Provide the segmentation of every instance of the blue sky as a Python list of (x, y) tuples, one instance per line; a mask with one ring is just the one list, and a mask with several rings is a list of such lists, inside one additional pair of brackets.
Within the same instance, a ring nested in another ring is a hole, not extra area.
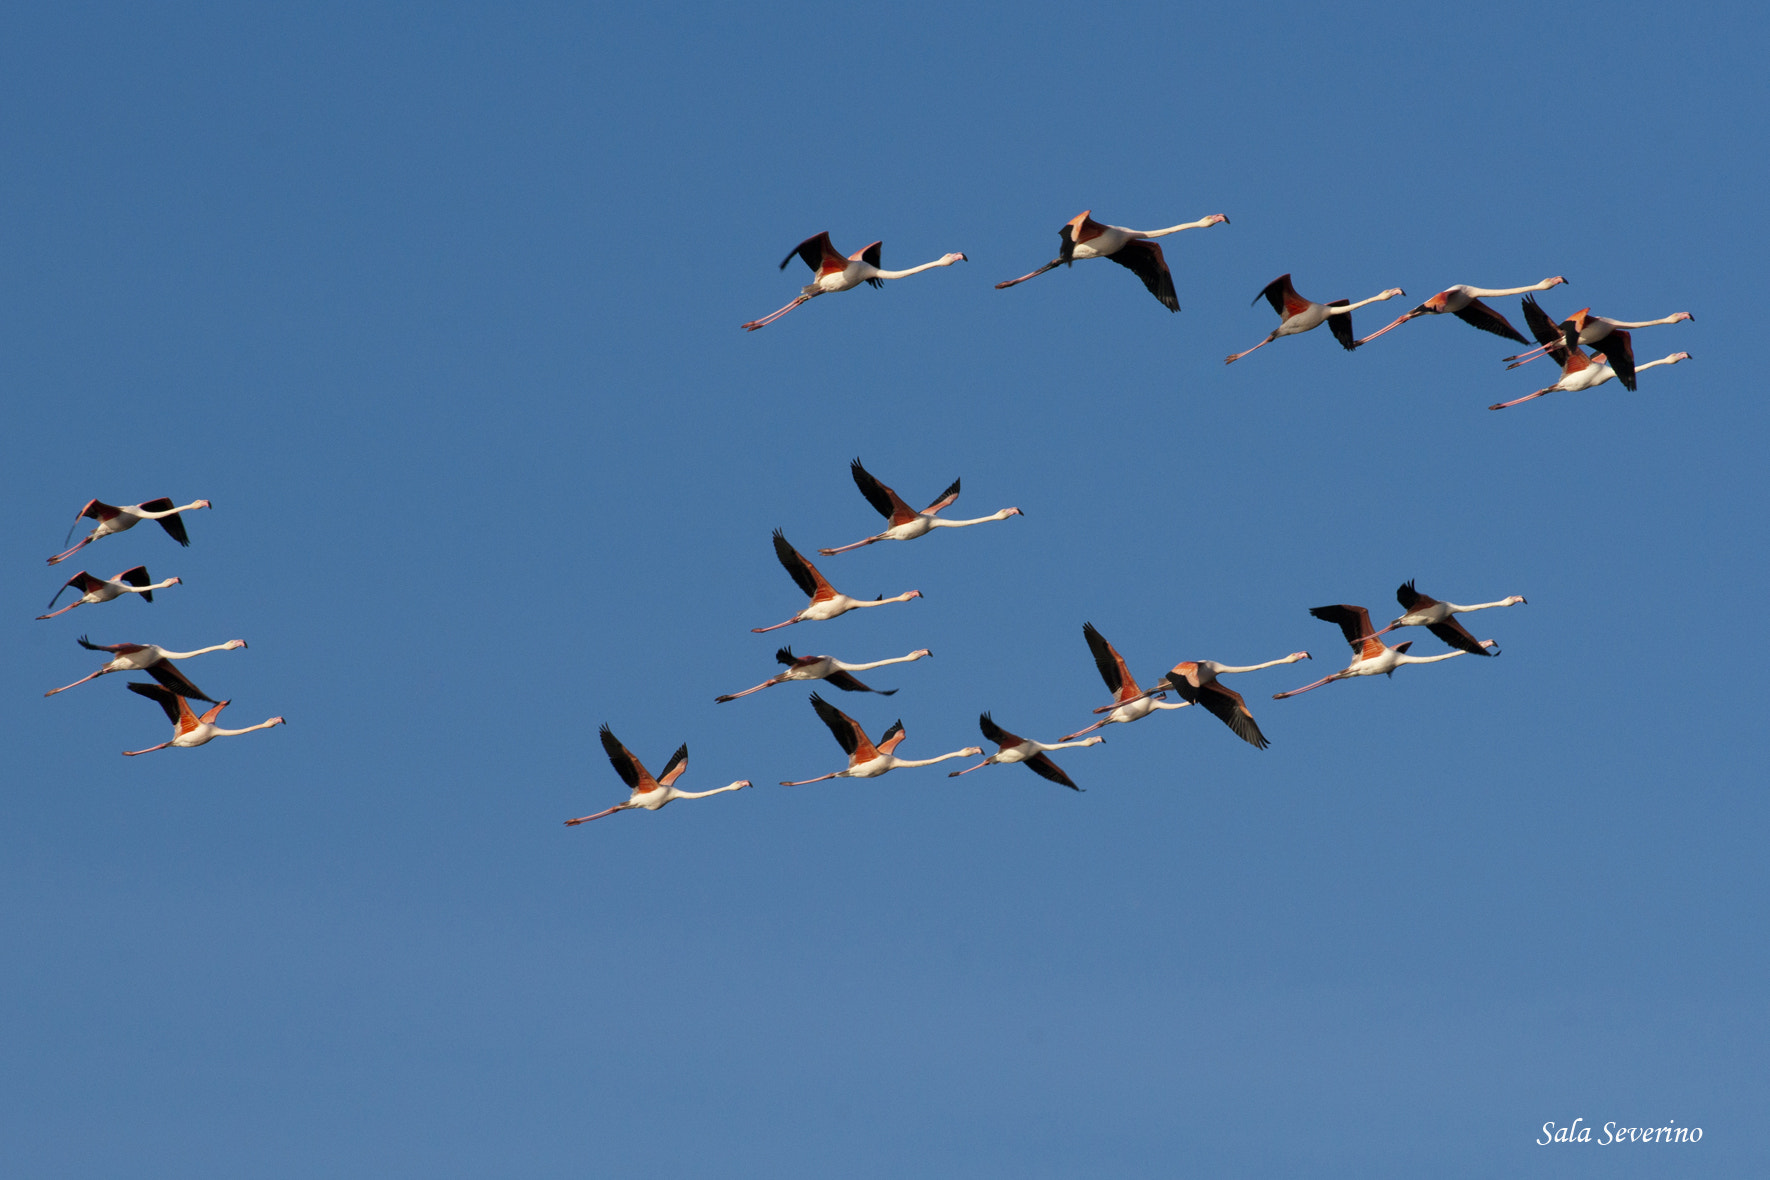
[[(1765, 744), (1748, 606), (1764, 594), (1764, 413), (1740, 328), (1765, 262), (1761, 13), (1619, 7), (1584, 31), (1541, 9), (1105, 8), (656, 8), (93, 6), (11, 14), (3, 21), (5, 521), (14, 733), (0, 834), (6, 944), (0, 1158), (16, 1174), (81, 1176), (1576, 1175), (1748, 1174), (1766, 1167)], [(1146, 680), (1187, 657), (1253, 664), (1305, 647), (1316, 660), (1238, 679), (1273, 747), (1257, 753), (1199, 710), (1154, 716), (1059, 758), (1085, 795), (1003, 766), (949, 782), (937, 768), (796, 789), (772, 784), (838, 769), (842, 755), (796, 685), (714, 705), (771, 673), (778, 643), (858, 662), (930, 647), (935, 658), (862, 677), (899, 695), (836, 700), (876, 736), (901, 716), (910, 758), (978, 743), (977, 713), (1049, 741), (1106, 699), (1079, 631), (1089, 620)], [(1543, 305), (1636, 320), (1689, 309), (1697, 321), (1636, 334), (1639, 360), (1688, 349), (1693, 362), (1491, 415), (1484, 407), (1550, 382), (1547, 364), (1506, 373), (1507, 344), (1444, 317), (1411, 323), (1351, 356), (1318, 331), (1222, 366), (1274, 326), (1257, 291), (1285, 271), (1314, 299), (1409, 292), (1354, 316), (1361, 335), (1452, 282), (1506, 287), (1567, 274)], [(918, 504), (962, 476), (962, 517), (1018, 504), (1026, 517), (819, 561), (838, 589), (924, 599), (753, 637), (804, 604), (769, 547), (776, 526), (807, 553), (879, 527), (846, 473), (853, 456)], [(1269, 700), (1340, 665), (1345, 647), (1309, 606), (1353, 601), (1386, 618), (1403, 579), (1440, 598), (1531, 602), (1469, 620), (1505, 652)], [(164, 718), (112, 676), (46, 701), (39, 694), (97, 667), (75, 635), (101, 642), (251, 643), (185, 666), (240, 725), (282, 713), (288, 727), (132, 761), (117, 752), (165, 740)], [(41, 565), (83, 502), (210, 498), (182, 551), (151, 526), (88, 547), (71, 566), (184, 577), (165, 593), (32, 621), (64, 575)], [(1120, 268), (1093, 262), (994, 292), (1055, 253), (1057, 227), (1081, 210), (1143, 228), (1225, 212), (1233, 223), (1165, 241), (1183, 312), (1170, 316)], [(817, 301), (755, 335), (738, 331), (805, 282), (780, 256), (824, 228), (845, 251), (882, 238), (887, 267), (965, 251), (968, 264)], [(755, 790), (564, 829), (625, 794), (595, 740), (605, 721), (654, 770), (686, 740), (689, 790), (751, 777)], [(1704, 1126), (1700, 1148), (1536, 1147), (1544, 1121)]]

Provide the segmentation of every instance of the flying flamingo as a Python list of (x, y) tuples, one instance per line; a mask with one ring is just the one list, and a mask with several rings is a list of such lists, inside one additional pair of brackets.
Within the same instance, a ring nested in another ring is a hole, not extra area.
[(1138, 720), (1156, 710), (1175, 710), (1188, 707), (1191, 702), (1165, 703), (1165, 693), (1144, 694), (1139, 687), (1116, 649), (1089, 623), (1085, 623), (1083, 631), (1099, 672), (1107, 687), (1114, 695), (1115, 703), (1093, 711), (1109, 713), (1105, 718), (1076, 732), (1062, 737), (1060, 741), (1067, 742), (1112, 723), (1128, 723)]
[(51, 608), (64, 591), (71, 587), (82, 591), (82, 597), (63, 608), (41, 616), (36, 616), (39, 620), (52, 618), (82, 605), (107, 602), (125, 593), (139, 593), (145, 601), (152, 602), (152, 591), (181, 583), (181, 578), (174, 577), (158, 583), (148, 583), (149, 576), (145, 566), (137, 566), (116, 575), (110, 580), (98, 578), (83, 570), (65, 582), (48, 604)]
[(1501, 314), (1481, 302), (1481, 298), (1489, 298), (1516, 295), (1545, 290), (1567, 282), (1564, 276), (1554, 276), (1529, 286), (1506, 289), (1485, 289), (1464, 285), (1451, 286), (1357, 343), (1363, 345), (1410, 320), (1423, 315), (1453, 314), (1465, 322), (1483, 330), (1522, 343), (1529, 343)]
[(940, 497), (921, 512), (911, 509), (895, 491), (872, 476), (857, 457), (851, 463), (851, 474), (860, 491), (878, 512), (889, 521), (889, 526), (884, 532), (843, 547), (818, 549), (821, 556), (832, 556), (881, 541), (916, 539), (939, 527), (956, 528), (992, 522), (1024, 514), (1018, 507), (1005, 508), (989, 516), (968, 520), (945, 520), (936, 515), (955, 502), (960, 493), (960, 480), (956, 479)]
[(99, 522), (88, 536), (68, 550), (48, 559), (48, 564), (57, 564), (97, 539), (125, 531), (144, 520), (157, 520), (168, 534), (184, 547), (190, 544), (180, 513), (213, 506), (209, 500), (200, 500), (175, 508), (170, 498), (163, 497), (133, 506), (112, 506), (92, 499), (81, 510), (69, 532), (84, 518), (91, 518)]
[(998, 751), (977, 765), (959, 771), (949, 772), (948, 777), (956, 777), (992, 764), (1023, 762), (1041, 777), (1078, 791), (1082, 790), (1048, 756), (1048, 751), (1066, 748), (1078, 748), (1103, 743), (1105, 739), (1097, 735), (1078, 741), (1061, 740), (1056, 743), (1048, 744), (1021, 738), (994, 723), (990, 712), (980, 714), (979, 724), (986, 739), (998, 743)]
[(1170, 273), (1160, 246), (1149, 240), (1195, 228), (1206, 228), (1219, 223), (1228, 224), (1228, 218), (1220, 214), (1211, 215), (1197, 221), (1151, 231), (1140, 231), (1096, 222), (1091, 217), (1091, 210), (1085, 210), (1060, 228), (1060, 256), (1027, 275), (995, 284), (998, 290), (1024, 282), (1058, 266), (1093, 258), (1109, 258), (1135, 273), (1154, 296), (1173, 313), (1180, 310)]
[(868, 687), (848, 673), (899, 663), (911, 662), (933, 655), (930, 649), (920, 649), (905, 656), (858, 664), (846, 663), (828, 655), (794, 656), (790, 647), (781, 647), (776, 654), (776, 661), (787, 666), (787, 670), (754, 687), (735, 693), (715, 697), (716, 703), (725, 703), (778, 684), (793, 681), (824, 679), (836, 688), (846, 691), (874, 692), (880, 695), (894, 695), (897, 689), (879, 690)]
[[(1410, 641), (1390, 647), (1374, 634), (1366, 607), (1341, 604), (1312, 608), (1310, 613), (1317, 618), (1338, 624), (1355, 655), (1346, 668), (1298, 689), (1273, 695), (1275, 700), (1295, 696), (1336, 680), (1380, 674), (1392, 676), (1393, 671), (1402, 665), (1438, 662), (1466, 654), (1461, 649), (1429, 657), (1413, 657), (1406, 654)], [(1482, 646), (1491, 646), (1493, 641), (1480, 641)]]
[(703, 792), (678, 791), (673, 784), (687, 768), (687, 747), (684, 743), (670, 758), (661, 776), (654, 778), (612, 733), (610, 727), (604, 723), (600, 730), (601, 742), (614, 768), (632, 792), (630, 799), (598, 813), (563, 821), (569, 827), (607, 816), (626, 809), (639, 808), (656, 811), (676, 799), (696, 799), (753, 786), (749, 780), (737, 780), (723, 787)]
[(1188, 703), (1200, 705), (1226, 724), (1236, 735), (1261, 750), (1270, 744), (1259, 728), (1241, 695), (1217, 681), (1219, 675), (1249, 672), (1312, 658), (1307, 651), (1293, 653), (1282, 658), (1251, 666), (1227, 666), (1211, 660), (1187, 661), (1175, 665), (1151, 691), (1171, 690)]
[(778, 528), (773, 535), (775, 551), (779, 560), (803, 591), (812, 596), (810, 604), (791, 618), (779, 624), (752, 629), (752, 633), (764, 633), (802, 621), (826, 621), (854, 609), (907, 601), (922, 596), (920, 591), (912, 590), (888, 599), (882, 596), (872, 601), (858, 600), (836, 592), (813, 565), (803, 558), (784, 537)]
[[(1553, 346), (1564, 342), (1565, 335), (1571, 335), (1575, 338), (1571, 342), (1590, 349), (1620, 330), (1666, 325), (1687, 320), (1694, 322), (1693, 314), (1686, 312), (1680, 312), (1655, 320), (1636, 322), (1617, 321), (1590, 314), (1590, 309), (1586, 308), (1574, 313), (1559, 325), (1558, 339), (1554, 343), (1543, 341), (1539, 334), (1539, 347), (1504, 359), (1510, 362), (1508, 369), (1515, 368), (1552, 352)], [(1616, 368), (1617, 354), (1601, 347), (1593, 350), (1604, 352), (1612, 365)], [(1624, 382), (1626, 388), (1634, 389), (1632, 374)]]
[(858, 723), (826, 702), (815, 691), (810, 697), (812, 705), (848, 756), (848, 767), (844, 770), (796, 782), (783, 781), (780, 785), (803, 785), (836, 778), (874, 778), (897, 768), (926, 766), (951, 759), (981, 755), (980, 747), (969, 747), (926, 760), (904, 760), (895, 757), (893, 752), (906, 735), (901, 720), (894, 723), (877, 745), (873, 744)]
[(234, 736), (285, 724), (286, 720), (278, 715), (259, 724), (236, 730), (218, 728), (214, 723), (229, 701), (220, 702), (199, 717), (195, 715), (185, 697), (161, 685), (130, 682), (127, 687), (132, 691), (159, 703), (176, 728), (172, 740), (141, 750), (123, 752), (125, 756), (133, 756), (171, 747), (188, 748), (199, 746), (221, 736)]
[(88, 650), (109, 652), (115, 657), (99, 670), (68, 685), (48, 692), (44, 696), (52, 696), (111, 672), (145, 671), (180, 696), (216, 703), (213, 698), (203, 693), (174, 667), (171, 661), (193, 657), (210, 652), (248, 647), (244, 640), (236, 640), (187, 652), (172, 652), (156, 645), (127, 643), (110, 645), (93, 645), (85, 635), (78, 637), (78, 643)]
[(769, 324), (816, 296), (850, 290), (865, 282), (877, 287), (882, 286), (882, 280), (903, 278), (932, 268), (948, 266), (967, 259), (963, 253), (949, 253), (937, 260), (903, 271), (887, 271), (879, 268), (882, 243), (877, 241), (845, 258), (834, 248), (826, 231), (804, 241), (794, 248), (780, 264), (780, 269), (785, 269), (796, 255), (812, 269), (816, 277), (793, 302), (764, 317), (741, 325), (744, 330), (753, 331)]
[(1399, 587), (1395, 594), (1405, 613), (1374, 634), (1380, 636), (1396, 628), (1407, 626), (1424, 626), (1447, 645), (1473, 655), (1490, 656), (1498, 653), (1497, 647), (1490, 651), (1491, 641), (1485, 644), (1477, 640), (1452, 616), (1456, 614), (1528, 603), (1522, 596), (1511, 596), (1499, 601), (1470, 605), (1462, 605), (1436, 600), (1416, 591), (1414, 581), (1410, 580)]
[(1350, 317), (1352, 311), (1369, 304), (1405, 295), (1405, 291), (1399, 288), (1388, 289), (1376, 296), (1354, 303), (1341, 299), (1325, 304), (1309, 301), (1297, 294), (1291, 284), (1291, 276), (1287, 273), (1269, 283), (1255, 298), (1254, 303), (1264, 296), (1281, 317), (1281, 325), (1259, 343), (1247, 350), (1227, 357), (1225, 363), (1233, 363), (1278, 338), (1313, 330), (1326, 320), (1337, 341), (1349, 352), (1360, 345), (1354, 338)]
[[(1510, 401), (1490, 405), (1489, 410), (1501, 410), (1555, 392), (1578, 392), (1604, 384), (1618, 376), (1617, 371), (1604, 360), (1603, 354), (1589, 356), (1575, 347), (1569, 353), (1562, 369), (1561, 377), (1555, 384)], [(1679, 352), (1651, 362), (1635, 366), (1635, 372), (1639, 373), (1656, 366), (1675, 364), (1692, 358), (1688, 352)]]

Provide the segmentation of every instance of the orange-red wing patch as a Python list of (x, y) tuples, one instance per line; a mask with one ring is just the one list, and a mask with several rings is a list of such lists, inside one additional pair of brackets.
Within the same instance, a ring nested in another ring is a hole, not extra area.
[(1068, 223), (1071, 233), (1071, 239), (1077, 245), (1101, 236), (1105, 231), (1105, 226), (1090, 219), (1091, 210), (1086, 210)]
[(906, 736), (902, 723), (900, 718), (890, 727), (877, 747), (879, 753), (890, 755)]
[(214, 724), (220, 713), (226, 706), (228, 702), (221, 702), (208, 711), (199, 719), (192, 711), (187, 700), (179, 695), (177, 699), (180, 717), (175, 727), (180, 735), (186, 734), (196, 729), (199, 724)]
[(1373, 660), (1381, 656), (1387, 649), (1387, 645), (1380, 639), (1373, 636), (1364, 639), (1359, 649), (1359, 658), (1363, 660)]

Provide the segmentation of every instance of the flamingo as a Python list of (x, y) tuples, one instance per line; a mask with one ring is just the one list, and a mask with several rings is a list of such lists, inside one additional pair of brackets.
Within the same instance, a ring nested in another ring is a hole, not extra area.
[[(1394, 670), (1402, 665), (1438, 662), (1466, 654), (1461, 649), (1429, 657), (1413, 657), (1406, 654), (1410, 641), (1390, 647), (1374, 634), (1366, 607), (1341, 604), (1312, 608), (1310, 612), (1314, 617), (1338, 624), (1355, 655), (1346, 668), (1298, 689), (1273, 695), (1275, 700), (1293, 697), (1333, 681), (1354, 677), (1382, 674), (1392, 676)], [(1480, 641), (1481, 646), (1493, 646), (1493, 640)]]
[(895, 757), (893, 752), (906, 735), (901, 720), (895, 722), (875, 746), (858, 723), (826, 702), (815, 692), (809, 697), (812, 705), (848, 756), (848, 767), (844, 770), (796, 782), (783, 781), (780, 785), (804, 785), (836, 778), (874, 778), (898, 768), (925, 766), (956, 758), (976, 756), (982, 753), (981, 748), (973, 746), (925, 760), (906, 760)]
[(998, 290), (1024, 282), (1058, 266), (1093, 258), (1109, 258), (1135, 273), (1154, 296), (1173, 313), (1180, 310), (1172, 279), (1161, 248), (1151, 239), (1197, 228), (1207, 228), (1219, 223), (1228, 224), (1229, 219), (1221, 214), (1214, 214), (1197, 221), (1151, 231), (1140, 231), (1096, 222), (1091, 217), (1091, 210), (1085, 210), (1060, 228), (1061, 247), (1059, 256), (1036, 270), (1020, 277), (995, 284)]
[(218, 728), (214, 723), (229, 701), (222, 701), (200, 716), (195, 715), (185, 697), (162, 685), (130, 682), (127, 687), (132, 691), (159, 703), (176, 728), (172, 740), (142, 750), (122, 752), (126, 756), (134, 756), (171, 747), (189, 748), (203, 745), (217, 737), (239, 735), (286, 724), (285, 718), (277, 716), (255, 725), (235, 730)]
[(1396, 628), (1407, 626), (1424, 626), (1447, 645), (1473, 655), (1488, 656), (1498, 654), (1497, 646), (1490, 652), (1491, 641), (1485, 644), (1477, 640), (1452, 616), (1456, 614), (1528, 603), (1522, 596), (1511, 596), (1499, 601), (1470, 605), (1462, 605), (1436, 600), (1417, 591), (1413, 579), (1397, 588), (1396, 597), (1405, 612), (1373, 635), (1380, 636)]
[(979, 725), (986, 739), (998, 743), (998, 751), (977, 765), (959, 771), (949, 772), (948, 777), (956, 777), (992, 764), (1023, 762), (1041, 777), (1078, 791), (1082, 790), (1048, 756), (1049, 751), (1067, 748), (1079, 748), (1103, 743), (1105, 739), (1097, 735), (1078, 741), (1061, 740), (1056, 743), (1048, 744), (1021, 738), (994, 723), (990, 712), (980, 714)]
[[(1679, 312), (1659, 319), (1637, 322), (1618, 321), (1590, 314), (1590, 308), (1579, 310), (1560, 324), (1555, 343), (1576, 343), (1581, 346), (1591, 348), (1620, 330), (1629, 330), (1695, 320), (1690, 312)], [(1504, 359), (1510, 362), (1508, 369), (1519, 367), (1546, 354), (1552, 354), (1553, 344), (1539, 337), (1539, 347)], [(1604, 352), (1612, 365), (1616, 368), (1617, 354), (1607, 349), (1593, 349)], [(1626, 388), (1633, 389), (1632, 373), (1624, 382)]]
[[(1604, 358), (1603, 354), (1589, 356), (1576, 347), (1569, 352), (1563, 367), (1560, 379), (1554, 384), (1519, 398), (1489, 406), (1489, 410), (1498, 410), (1517, 405), (1553, 392), (1578, 392), (1599, 386), (1618, 376), (1618, 372)], [(1635, 366), (1636, 374), (1656, 366), (1675, 364), (1692, 358), (1688, 352), (1679, 352), (1651, 362)]]
[(601, 742), (615, 770), (632, 792), (630, 799), (598, 813), (563, 821), (568, 826), (574, 826), (604, 817), (626, 809), (638, 808), (656, 811), (674, 800), (703, 798), (725, 792), (751, 787), (750, 780), (737, 780), (725, 786), (702, 792), (687, 792), (676, 789), (673, 784), (686, 769), (688, 752), (685, 743), (671, 756), (661, 776), (654, 778), (612, 733), (608, 724), (600, 727)]
[(880, 695), (894, 695), (897, 689), (879, 690), (868, 687), (849, 674), (854, 671), (865, 670), (898, 663), (912, 662), (933, 655), (930, 649), (920, 649), (905, 656), (858, 664), (846, 663), (827, 655), (795, 656), (790, 647), (781, 647), (776, 654), (776, 661), (787, 666), (787, 670), (751, 688), (735, 693), (715, 697), (716, 703), (725, 703), (778, 684), (793, 681), (824, 679), (837, 688), (846, 691), (874, 692)]
[(1506, 289), (1485, 289), (1464, 285), (1451, 286), (1357, 343), (1362, 346), (1410, 320), (1423, 315), (1453, 314), (1466, 323), (1488, 332), (1522, 343), (1529, 343), (1500, 313), (1482, 303), (1481, 299), (1525, 294), (1549, 289), (1567, 282), (1564, 276), (1554, 276), (1529, 286)]
[(1076, 732), (1062, 737), (1060, 741), (1067, 742), (1112, 723), (1128, 723), (1138, 720), (1156, 710), (1175, 710), (1188, 707), (1191, 702), (1165, 703), (1165, 693), (1144, 694), (1139, 687), (1116, 649), (1089, 623), (1085, 623), (1083, 631), (1099, 672), (1107, 687), (1114, 695), (1115, 703), (1093, 711), (1109, 713), (1105, 718)]
[(949, 266), (968, 259), (964, 253), (949, 253), (937, 260), (902, 271), (887, 271), (879, 268), (882, 242), (877, 241), (845, 258), (835, 249), (826, 231), (799, 243), (781, 262), (780, 269), (785, 269), (796, 255), (812, 269), (816, 277), (793, 302), (764, 317), (741, 325), (744, 330), (753, 331), (769, 324), (816, 296), (850, 290), (864, 282), (876, 287), (882, 286), (882, 280), (904, 278), (932, 268)]
[(109, 673), (127, 671), (146, 671), (161, 683), (181, 696), (216, 703), (213, 698), (203, 693), (174, 667), (171, 661), (193, 657), (210, 652), (248, 647), (244, 640), (236, 640), (187, 652), (171, 652), (156, 645), (127, 643), (110, 645), (97, 645), (90, 642), (87, 636), (83, 635), (76, 641), (87, 650), (111, 652), (114, 658), (99, 670), (68, 685), (45, 693), (46, 698)]
[(1351, 312), (1366, 305), (1405, 295), (1405, 291), (1399, 288), (1388, 289), (1376, 296), (1352, 304), (1343, 298), (1326, 304), (1309, 301), (1297, 294), (1291, 284), (1291, 276), (1287, 273), (1269, 283), (1255, 298), (1254, 303), (1264, 296), (1281, 317), (1281, 325), (1259, 343), (1247, 350), (1227, 357), (1225, 363), (1233, 363), (1278, 338), (1308, 331), (1327, 321), (1337, 341), (1348, 351), (1356, 350), (1360, 343), (1354, 339), (1350, 316)]
[(857, 608), (873, 607), (923, 597), (920, 591), (912, 590), (888, 599), (882, 596), (872, 601), (858, 600), (836, 592), (813, 565), (803, 558), (784, 537), (778, 528), (773, 535), (775, 551), (779, 560), (802, 590), (813, 597), (808, 606), (786, 621), (766, 627), (752, 629), (752, 633), (764, 633), (803, 621), (825, 621)]
[(125, 593), (139, 593), (145, 601), (152, 602), (152, 591), (181, 583), (181, 578), (174, 577), (158, 583), (150, 583), (146, 566), (137, 566), (116, 575), (111, 579), (101, 579), (82, 570), (64, 583), (48, 605), (52, 607), (66, 589), (71, 587), (82, 591), (82, 597), (60, 610), (36, 617), (40, 620), (52, 618), (82, 605), (107, 602)]
[(937, 514), (955, 502), (960, 493), (960, 480), (956, 479), (937, 499), (921, 512), (911, 509), (895, 491), (872, 476), (857, 457), (851, 463), (851, 474), (859, 490), (879, 513), (889, 521), (889, 527), (884, 532), (846, 546), (818, 549), (821, 556), (832, 556), (884, 540), (913, 540), (939, 527), (959, 528), (1002, 520), (1024, 514), (1018, 507), (1005, 508), (989, 516), (968, 520), (945, 520)]
[(133, 506), (115, 506), (92, 500), (83, 507), (69, 530), (69, 535), (82, 518), (91, 518), (99, 522), (88, 536), (71, 548), (48, 559), (48, 564), (56, 564), (67, 559), (86, 545), (102, 537), (126, 531), (144, 520), (157, 520), (168, 534), (183, 547), (190, 544), (180, 513), (213, 507), (209, 500), (199, 500), (183, 506), (174, 506), (170, 498), (163, 497)]
[(1238, 736), (1259, 749), (1266, 749), (1270, 744), (1259, 728), (1241, 695), (1218, 682), (1218, 675), (1250, 672), (1312, 658), (1309, 652), (1293, 652), (1282, 658), (1251, 666), (1227, 666), (1211, 660), (1187, 661), (1175, 665), (1152, 691), (1172, 690), (1186, 702), (1202, 706), (1223, 722)]

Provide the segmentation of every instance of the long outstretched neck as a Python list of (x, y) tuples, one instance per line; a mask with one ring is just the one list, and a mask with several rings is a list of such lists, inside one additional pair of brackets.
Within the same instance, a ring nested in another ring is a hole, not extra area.
[(741, 789), (752, 785), (749, 780), (739, 780), (725, 786), (701, 792), (677, 792), (673, 798), (680, 799), (692, 799), (703, 798), (725, 792)]
[(802, 294), (790, 303), (762, 318), (742, 324), (741, 328), (746, 331), (753, 331), (772, 323), (809, 300), (813, 296)]
[[(1438, 662), (1463, 655), (1469, 654), (1460, 650), (1427, 657), (1415, 657), (1404, 653), (1396, 655), (1397, 664), (1418, 664)], [(1483, 646), (1487, 646), (1489, 641), (1482, 641)]]
[(1445, 604), (1453, 614), (1473, 612), (1493, 608), (1504, 608), (1523, 600), (1509, 598), (1504, 600), (1471, 605), (1463, 605), (1446, 602)]
[(138, 587), (124, 584), (123, 588), (124, 592), (143, 593), (155, 590), (164, 589), (180, 583), (178, 578), (174, 577), (158, 583), (154, 583)]
[(847, 671), (867, 670), (898, 663), (913, 662), (933, 653), (923, 649), (901, 657), (896, 657), (867, 663), (851, 664), (837, 661), (840, 670)]
[(144, 511), (139, 508), (131, 509), (132, 513), (141, 519), (156, 520), (182, 513), (210, 507), (209, 502), (200, 500), (188, 504), (160, 511)]
[(867, 601), (854, 601), (854, 607), (872, 607), (907, 601), (921, 596), (920, 591), (909, 591), (894, 597)]
[(1221, 666), (1215, 670), (1217, 675), (1249, 672), (1286, 664), (1297, 662), (1301, 659), (1313, 658), (1306, 652), (1300, 652), (1278, 659), (1250, 666), (1238, 667)]
[(1652, 326), (1668, 325), (1674, 323), (1693, 318), (1689, 313), (1676, 313), (1673, 315), (1654, 320), (1639, 322), (1631, 322), (1613, 321), (1613, 328), (1626, 329), (1637, 329)]
[(273, 727), (284, 722), (280, 716), (242, 729), (231, 729), (214, 728), (212, 733), (216, 736), (235, 736)]
[(1154, 238), (1168, 235), (1195, 228), (1206, 228), (1221, 222), (1227, 224), (1228, 219), (1221, 215), (1211, 215), (1196, 221), (1156, 230), (1144, 231), (1131, 231), (1134, 236), (1144, 238)]
[(228, 644), (220, 644), (206, 647), (187, 652), (162, 651), (163, 659), (176, 660), (189, 658), (215, 651), (230, 650), (232, 645)]
[(1328, 307), (1326, 313), (1330, 315), (1341, 314), (1348, 314), (1353, 311), (1368, 305), (1406, 294), (1402, 289), (1390, 289), (1370, 298), (1344, 306)]
[(1018, 508), (1007, 508), (985, 517), (966, 520), (949, 520), (936, 516), (931, 519), (934, 527), (964, 527), (1003, 520), (1015, 515), (1023, 515)]
[(1691, 359), (1688, 353), (1678, 353), (1644, 364), (1636, 366), (1636, 372), (1657, 366), (1674, 364), (1687, 359)]
[(1465, 291), (1473, 298), (1488, 298), (1520, 295), (1547, 290), (1566, 282), (1564, 277), (1554, 276), (1531, 285), (1505, 289), (1484, 289), (1472, 287), (1464, 287)]
[(960, 261), (966, 261), (965, 256), (961, 254), (948, 254), (939, 259), (903, 271), (891, 271), (875, 269), (871, 277), (882, 279), (898, 279), (916, 274), (934, 268), (948, 266)]
[(894, 760), (892, 768), (911, 768), (931, 765), (956, 758), (974, 756), (974, 750), (959, 750), (928, 759), (920, 760)]

